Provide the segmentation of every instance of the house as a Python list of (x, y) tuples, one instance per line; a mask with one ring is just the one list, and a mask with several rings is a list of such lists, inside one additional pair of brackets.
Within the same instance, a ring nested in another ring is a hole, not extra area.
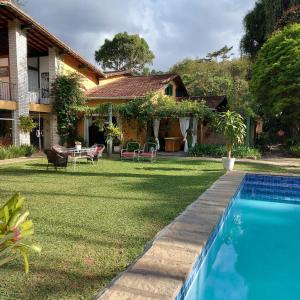
[[(83, 77), (83, 84), (86, 89), (93, 88), (98, 85), (101, 78), (105, 78), (105, 74), (99, 70), (66, 45), (20, 9), (9, 1), (0, 0), (0, 145), (15, 144), (15, 145), (28, 144), (41, 145), (42, 147), (47, 148), (59, 142), (59, 138), (57, 134), (57, 122), (55, 114), (53, 113), (49, 91), (51, 83), (59, 73), (70, 72), (77, 72)], [(18, 127), (19, 115), (31, 115), (39, 124), (36, 130), (30, 134), (21, 133)]]
[[(100, 85), (93, 89), (87, 91), (86, 95), (88, 99), (88, 105), (92, 106), (96, 106), (103, 103), (121, 103), (144, 97), (150, 92), (161, 93), (174, 97), (179, 101), (188, 98), (201, 101), (205, 100), (207, 105), (212, 109), (220, 111), (227, 106), (227, 99), (225, 96), (217, 97), (190, 97), (180, 76), (176, 74), (167, 74), (143, 76), (134, 76), (129, 72), (110, 72), (105, 74), (112, 79), (100, 81)], [(133, 140), (138, 141), (142, 144), (146, 142), (147, 134), (145, 128), (141, 128), (136, 120), (119, 120), (114, 115), (113, 122), (121, 127), (123, 132), (124, 141)], [(169, 118), (164, 120), (160, 120), (160, 124), (158, 136), (161, 146), (161, 150), (165, 150), (165, 139), (175, 138), (179, 140), (182, 145), (182, 136), (178, 119)], [(96, 122), (97, 116), (85, 120), (84, 125), (82, 123), (80, 133), (89, 146), (99, 142), (104, 144), (104, 134), (99, 131)], [(213, 132), (205, 122), (201, 122), (200, 126), (198, 126), (198, 142), (205, 143), (220, 143), (220, 137)], [(154, 137), (153, 131), (149, 134)]]
[[(93, 106), (103, 103), (120, 103), (143, 97), (150, 92), (163, 93), (179, 100), (190, 97), (179, 75), (173, 74), (142, 76), (134, 76), (130, 71), (121, 71), (103, 72), (90, 63), (34, 20), (18, 7), (7, 0), (0, 0), (0, 145), (16, 144), (14, 145), (31, 144), (45, 149), (59, 143), (59, 137), (57, 133), (57, 119), (52, 107), (52, 100), (50, 94), (50, 86), (58, 74), (77, 72), (82, 78), (82, 84), (88, 99), (88, 105)], [(87, 144), (104, 143), (104, 137), (97, 126), (95, 117), (83, 119), (78, 128), (80, 134)], [(122, 125), (115, 115), (113, 121), (122, 127), (125, 140), (137, 140), (142, 143), (146, 141), (146, 131), (140, 128), (136, 120), (124, 121)], [(182, 136), (178, 120), (169, 118), (160, 122), (159, 137), (163, 145), (165, 137), (177, 137), (182, 143)], [(40, 125), (30, 134), (20, 132), (18, 125), (20, 115), (30, 115)], [(207, 140), (206, 136), (213, 134), (205, 132), (205, 123), (198, 127), (198, 140), (203, 143)], [(226, 99), (207, 99), (207, 103), (214, 109), (220, 106)]]

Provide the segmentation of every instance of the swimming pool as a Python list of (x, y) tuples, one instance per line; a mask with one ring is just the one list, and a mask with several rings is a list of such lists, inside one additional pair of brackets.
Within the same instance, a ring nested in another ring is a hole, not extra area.
[(221, 221), (211, 235), (204, 250), (198, 259), (191, 274), (182, 289), (176, 300), (289, 300), (300, 299), (300, 181), (300, 177), (268, 176), (247, 174), (244, 179), (239, 189), (229, 205)]

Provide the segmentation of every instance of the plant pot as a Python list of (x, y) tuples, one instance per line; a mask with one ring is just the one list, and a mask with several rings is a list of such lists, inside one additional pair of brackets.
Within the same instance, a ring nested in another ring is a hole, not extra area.
[(121, 151), (121, 146), (114, 146), (114, 153), (120, 153)]
[(78, 151), (82, 149), (82, 145), (75, 145), (75, 149)]
[(222, 158), (224, 169), (228, 171), (232, 171), (234, 167), (235, 162), (235, 158), (230, 158), (224, 157)]

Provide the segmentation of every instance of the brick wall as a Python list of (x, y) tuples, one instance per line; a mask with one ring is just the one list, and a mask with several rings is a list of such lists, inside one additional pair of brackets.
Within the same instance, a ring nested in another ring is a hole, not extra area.
[(27, 40), (26, 31), (22, 31), (20, 24), (16, 21), (11, 21), (8, 25), (9, 49), (10, 78), (10, 82), (15, 83), (16, 85), (15, 93), (14, 97), (18, 100), (18, 105), (17, 109), (14, 113), (14, 117), (15, 119), (13, 131), (14, 144), (19, 145), (26, 144), (30, 144), (30, 136), (27, 132), (26, 134), (21, 132), (18, 127), (19, 123), (19, 115), (29, 115), (29, 108), (28, 85), (27, 55)]
[[(49, 82), (50, 88), (56, 77), (60, 72), (61, 66), (61, 59), (56, 49), (57, 48), (50, 48), (48, 49), (49, 63)], [(55, 114), (51, 114), (49, 122), (49, 126), (50, 126), (49, 130), (50, 136), (50, 145), (52, 146), (59, 143), (60, 138), (57, 132), (57, 117)], [(50, 99), (50, 103), (53, 102), (53, 99)]]

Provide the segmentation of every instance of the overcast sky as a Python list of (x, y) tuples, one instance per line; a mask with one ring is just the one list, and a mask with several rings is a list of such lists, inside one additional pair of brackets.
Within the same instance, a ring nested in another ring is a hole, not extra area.
[(254, 6), (255, 0), (25, 0), (25, 10), (33, 17), (57, 36), (94, 64), (94, 51), (103, 43), (105, 38), (112, 38), (116, 33), (126, 31), (131, 34), (137, 33), (146, 39), (156, 57), (153, 65), (154, 69), (166, 71), (174, 64), (187, 57), (203, 57), (210, 51), (218, 50), (226, 44), (234, 47), (234, 53), (239, 56), (239, 42), (243, 32), (242, 20), (244, 15)]

